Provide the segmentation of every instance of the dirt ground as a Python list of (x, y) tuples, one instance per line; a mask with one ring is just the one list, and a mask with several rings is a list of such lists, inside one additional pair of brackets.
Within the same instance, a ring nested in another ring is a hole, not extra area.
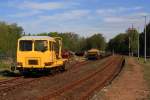
[(150, 100), (148, 99), (147, 98), (148, 94), (150, 93), (147, 86), (146, 82), (143, 77), (143, 71), (142, 67), (144, 66), (141, 66), (138, 64), (137, 63), (134, 59), (135, 58), (127, 58), (125, 67), (123, 69), (119, 76), (113, 81), (111, 85), (108, 86), (101, 90), (102, 91), (97, 93), (93, 96), (92, 100)]
[[(108, 58), (100, 60), (94, 61), (86, 61), (88, 62), (84, 65), (79, 65), (67, 67), (67, 71), (66, 71), (62, 73), (61, 72), (56, 74), (43, 77), (39, 78), (31, 78), (32, 79), (36, 81), (26, 82), (26, 84), (21, 84), (21, 85), (14, 88), (9, 91), (2, 92), (0, 96), (0, 100), (25, 100), (23, 99), (30, 100), (37, 100), (43, 97), (53, 93), (54, 91), (59, 89), (72, 83), (74, 83), (79, 80), (82, 79), (90, 73), (92, 73), (96, 71), (97, 70), (99, 70), (104, 67), (99, 67), (103, 64), (104, 64), (110, 60), (109, 56)], [(25, 79), (30, 80), (30, 78), (30, 77), (22, 80), (23, 81), (25, 82)], [(10, 82), (10, 86), (12, 85)], [(15, 82), (14, 84), (16, 84)]]

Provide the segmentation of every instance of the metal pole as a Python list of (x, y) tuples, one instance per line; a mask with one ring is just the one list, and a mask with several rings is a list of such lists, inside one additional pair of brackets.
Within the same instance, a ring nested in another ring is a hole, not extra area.
[(130, 55), (130, 35), (129, 37), (129, 57)]
[(139, 26), (138, 29), (138, 61), (139, 59), (139, 47), (140, 49), (139, 41), (140, 43), (139, 36), (140, 38), (139, 34), (140, 36), (139, 32), (140, 34), (139, 30)]
[(144, 61), (146, 64), (146, 16), (144, 16), (145, 18), (145, 48), (144, 59), (145, 57)]
[(113, 56), (114, 54), (114, 48), (113, 50)]
[[(131, 49), (133, 49), (131, 45), (133, 37), (131, 38), (130, 36), (130, 52), (132, 57), (133, 55), (133, 50)], [(134, 29), (133, 30), (134, 27), (132, 22), (132, 24), (131, 35), (133, 33)]]

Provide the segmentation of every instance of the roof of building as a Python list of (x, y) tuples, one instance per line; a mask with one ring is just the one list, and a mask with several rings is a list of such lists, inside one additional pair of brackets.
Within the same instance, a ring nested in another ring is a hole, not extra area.
[(18, 39), (20, 40), (46, 40), (55, 41), (55, 39), (51, 37), (47, 36), (22, 36), (22, 37)]

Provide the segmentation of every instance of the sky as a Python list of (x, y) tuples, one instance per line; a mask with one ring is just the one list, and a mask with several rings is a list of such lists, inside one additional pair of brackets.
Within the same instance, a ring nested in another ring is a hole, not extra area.
[(30, 33), (32, 34), (46, 32), (74, 32), (80, 35), (81, 36), (87, 37), (92, 35), (96, 33), (100, 33), (108, 40), (112, 38), (116, 35), (124, 32), (130, 27), (133, 25), (136, 29), (137, 28), (139, 27), (139, 31), (142, 31), (144, 26), (144, 17), (142, 16), (148, 16), (147, 19), (147, 24), (150, 20), (149, 16), (150, 14), (150, 7), (149, 9), (150, 0), (0, 0), (0, 21), (4, 21), (11, 24), (12, 23), (17, 23), (18, 25), (23, 27), (25, 33)]

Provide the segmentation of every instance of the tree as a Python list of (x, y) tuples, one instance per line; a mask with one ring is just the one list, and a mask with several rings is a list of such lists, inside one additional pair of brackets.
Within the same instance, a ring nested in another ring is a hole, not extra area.
[(24, 29), (16, 24), (8, 24), (4, 22), (0, 22), (0, 54), (11, 56), (15, 56), (16, 54), (17, 43), (17, 39), (22, 35), (23, 30)]
[(55, 37), (59, 36), (59, 33), (57, 32), (50, 32), (49, 31), (48, 36)]
[(112, 39), (108, 42), (108, 49), (109, 51), (113, 51), (117, 53), (125, 54), (128, 53), (128, 35), (126, 33), (122, 33), (118, 35)]
[(72, 51), (76, 51), (74, 52), (79, 51), (83, 51), (93, 48), (97, 48), (101, 50), (105, 50), (106, 44), (105, 38), (101, 35), (103, 34), (95, 34), (92, 36), (87, 38), (81, 37), (77, 34), (72, 32), (59, 33), (57, 32), (51, 32), (47, 33), (40, 33), (36, 35), (40, 36), (38, 35), (42, 36), (41, 35), (45, 36), (58, 37), (62, 37), (63, 41), (63, 49), (71, 50)]
[(60, 33), (59, 36), (62, 37), (63, 41), (63, 46), (64, 44), (63, 48), (66, 49), (73, 51), (78, 51), (79, 38), (78, 34), (72, 33), (73, 32), (69, 32), (67, 33)]
[[(140, 54), (143, 55), (144, 55), (144, 50), (145, 46), (144, 48), (145, 44), (145, 41), (144, 43), (145, 39), (145, 30), (140, 34)], [(150, 22), (146, 27), (147, 32), (146, 33), (147, 33), (147, 37), (146, 41), (147, 43), (146, 48), (147, 46), (147, 56), (150, 56), (150, 40), (149, 42), (150, 36)]]
[(48, 36), (48, 35), (45, 31), (44, 33), (39, 33), (35, 35), (39, 36)]
[(87, 49), (96, 48), (100, 50), (105, 50), (106, 44), (105, 38), (101, 35), (103, 34), (95, 34), (91, 36), (92, 37), (87, 38), (86, 43), (87, 41), (87, 46), (86, 44), (87, 48), (86, 46)]
[(138, 34), (139, 34), (135, 28), (130, 28), (125, 32), (127, 33), (123, 33), (116, 36), (108, 42), (108, 47), (106, 48), (110, 51), (115, 51), (116, 53), (127, 54), (128, 54), (129, 50), (129, 41), (130, 43), (130, 50), (133, 54), (137, 54), (138, 48)]
[(139, 34), (135, 28), (130, 28), (127, 30), (127, 34), (130, 39), (130, 43), (131, 51), (132, 53), (137, 54), (138, 50), (138, 34)]
[(70, 32), (62, 33), (54, 32), (50, 32), (48, 33), (40, 33), (35, 35), (39, 36), (43, 36), (58, 37), (62, 37), (63, 41), (62, 40), (63, 44), (63, 49), (65, 49), (73, 51), (78, 51), (78, 47), (80, 43), (79, 42), (79, 38), (80, 38), (77, 34)]

